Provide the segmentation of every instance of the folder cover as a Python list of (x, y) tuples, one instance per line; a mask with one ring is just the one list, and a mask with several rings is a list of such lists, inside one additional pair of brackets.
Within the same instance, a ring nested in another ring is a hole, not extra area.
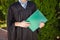
[(30, 17), (28, 17), (26, 21), (30, 23), (30, 26), (28, 27), (30, 30), (34, 32), (35, 31), (39, 28), (39, 24), (42, 22), (46, 23), (47, 21), (46, 17), (37, 9)]

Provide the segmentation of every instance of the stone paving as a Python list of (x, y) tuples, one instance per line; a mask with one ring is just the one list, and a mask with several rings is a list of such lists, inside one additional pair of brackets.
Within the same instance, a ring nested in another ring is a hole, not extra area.
[(0, 40), (8, 40), (7, 37), (8, 39), (7, 34), (7, 30), (1, 29), (0, 30)]

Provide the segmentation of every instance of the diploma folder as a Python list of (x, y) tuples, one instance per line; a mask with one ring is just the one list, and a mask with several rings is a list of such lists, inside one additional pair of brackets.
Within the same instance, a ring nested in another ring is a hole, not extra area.
[(47, 21), (46, 17), (38, 10), (37, 10), (29, 17), (28, 17), (26, 21), (30, 23), (30, 26), (28, 28), (32, 31), (34, 32), (35, 31), (39, 28), (39, 24), (42, 22), (46, 23)]

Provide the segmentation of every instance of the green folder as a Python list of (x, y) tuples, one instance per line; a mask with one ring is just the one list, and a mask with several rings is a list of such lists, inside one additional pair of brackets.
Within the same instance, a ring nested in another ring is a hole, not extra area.
[(34, 32), (35, 31), (39, 28), (39, 24), (42, 22), (46, 23), (47, 20), (45, 16), (38, 10), (37, 10), (29, 17), (28, 17), (26, 21), (30, 23), (30, 26), (28, 28), (32, 31)]

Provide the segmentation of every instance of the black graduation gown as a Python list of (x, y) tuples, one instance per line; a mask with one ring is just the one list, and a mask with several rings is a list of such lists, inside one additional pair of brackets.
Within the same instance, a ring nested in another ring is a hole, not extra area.
[(20, 22), (27, 19), (36, 9), (36, 5), (32, 2), (28, 1), (26, 9), (23, 8), (19, 2), (17, 2), (13, 4), (9, 7), (7, 19), (7, 23), (8, 31), (8, 40), (38, 40), (37, 37), (37, 31), (33, 32), (28, 28), (26, 28), (18, 27), (14, 26), (14, 22)]

